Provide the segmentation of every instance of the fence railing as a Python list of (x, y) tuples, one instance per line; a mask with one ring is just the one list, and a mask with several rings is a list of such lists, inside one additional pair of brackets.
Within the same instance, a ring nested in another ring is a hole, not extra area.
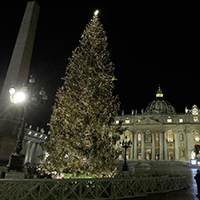
[(116, 178), (86, 179), (0, 179), (0, 199), (3, 200), (76, 200), (84, 200), (97, 199), (101, 200), (112, 199), (116, 199), (130, 198), (142, 196), (146, 196), (148, 194), (159, 193), (163, 193), (181, 189), (188, 188), (187, 181), (185, 177), (152, 177), (148, 178), (146, 177), (142, 178), (130, 177), (116, 177)]

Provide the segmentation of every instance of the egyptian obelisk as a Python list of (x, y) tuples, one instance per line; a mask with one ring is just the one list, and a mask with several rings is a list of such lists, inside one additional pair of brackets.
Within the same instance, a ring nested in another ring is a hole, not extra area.
[(20, 119), (16, 119), (15, 114), (9, 113), (8, 112), (10, 105), (10, 97), (9, 90), (11, 86), (18, 88), (22, 87), (23, 84), (26, 84), (29, 75), (29, 71), (36, 32), (37, 25), (40, 7), (35, 1), (31, 1), (27, 3), (27, 4), (18, 35), (17, 38), (12, 55), (2, 89), (0, 97), (0, 165), (3, 165), (7, 163), (10, 154), (12, 153), (16, 143), (19, 124), (20, 124)]

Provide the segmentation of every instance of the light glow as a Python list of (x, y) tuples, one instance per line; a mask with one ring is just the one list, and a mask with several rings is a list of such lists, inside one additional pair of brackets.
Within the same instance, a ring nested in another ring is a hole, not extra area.
[(15, 87), (14, 89), (13, 87), (9, 89), (9, 92), (12, 96), (15, 92)]
[(94, 13), (95, 17), (96, 16), (99, 14), (99, 10), (96, 10)]
[(13, 97), (13, 103), (20, 103), (24, 101), (25, 99), (25, 94), (22, 92), (18, 92), (14, 94)]
[(198, 165), (198, 160), (196, 159), (190, 159), (190, 163), (193, 167), (194, 166)]

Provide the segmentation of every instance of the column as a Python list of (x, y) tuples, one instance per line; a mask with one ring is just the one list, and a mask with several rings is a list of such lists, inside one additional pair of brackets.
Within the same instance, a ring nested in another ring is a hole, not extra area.
[(137, 134), (138, 133), (134, 132), (134, 160), (135, 160), (139, 159), (137, 157)]
[(35, 149), (35, 143), (32, 142), (32, 143), (29, 156), (29, 161), (32, 165), (33, 163), (33, 156)]
[(152, 154), (151, 152), (152, 157), (151, 160), (155, 160), (155, 135), (156, 134), (152, 133)]
[(160, 144), (159, 145), (160, 149), (159, 156), (159, 160), (162, 161), (163, 159), (163, 131), (160, 131), (159, 134)]
[(166, 137), (166, 132), (164, 132), (164, 153), (165, 157), (164, 160), (169, 160), (168, 155), (168, 149)]
[[(130, 149), (130, 159), (133, 159), (133, 144)], [(131, 132), (131, 140), (133, 143), (133, 134), (135, 133)]]
[(178, 131), (174, 131), (175, 139), (175, 150), (174, 154), (175, 156), (175, 160), (178, 161), (179, 159), (179, 136)]
[[(119, 160), (123, 160), (124, 153), (124, 149), (122, 149), (122, 154), (119, 155)], [(120, 137), (120, 142), (123, 141), (123, 133)], [(121, 149), (121, 145), (120, 143), (120, 147)]]
[(39, 156), (41, 155), (41, 147), (39, 143), (37, 143), (35, 148), (34, 159), (33, 163), (37, 164), (41, 163), (40, 162)]
[(25, 155), (24, 164), (28, 162), (29, 162), (30, 151), (31, 145), (31, 141), (27, 141), (26, 144), (26, 151)]
[(141, 160), (144, 160), (145, 158), (145, 153), (144, 140), (144, 134), (142, 131), (141, 136), (142, 134), (141, 143)]
[[(41, 145), (41, 143), (39, 143), (39, 156), (45, 153)], [(39, 160), (40, 164), (42, 160), (41, 159), (40, 157)]]
[(186, 142), (187, 156), (187, 160), (190, 161), (191, 157), (191, 153), (193, 149), (192, 148), (191, 146), (193, 137), (192, 136), (191, 131), (190, 133), (190, 129), (186, 128), (185, 132), (186, 134)]
[(38, 147), (38, 143), (35, 143), (35, 147), (34, 147), (32, 156), (32, 160), (31, 160), (33, 164), (36, 164), (38, 159), (38, 151), (37, 153)]

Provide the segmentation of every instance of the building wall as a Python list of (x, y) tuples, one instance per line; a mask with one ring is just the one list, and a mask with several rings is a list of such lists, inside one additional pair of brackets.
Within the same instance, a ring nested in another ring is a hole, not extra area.
[(38, 131), (30, 130), (32, 129), (27, 129), (25, 133), (23, 144), (23, 149), (21, 153), (25, 155), (24, 160), (24, 164), (37, 165), (41, 163), (41, 161), (39, 157), (41, 155), (45, 152), (42, 150), (41, 143), (44, 142), (47, 137), (46, 134), (42, 133)]
[[(184, 113), (186, 114), (163, 115), (147, 115), (143, 114), (129, 115), (125, 115), (117, 116), (115, 120), (115, 124), (122, 122), (122, 127), (126, 128), (125, 131), (121, 137), (121, 140), (127, 136), (127, 139), (132, 141), (132, 146), (127, 152), (127, 159), (136, 160), (166, 161), (171, 161), (173, 160), (178, 161), (189, 162), (191, 158), (193, 151), (195, 152), (195, 157), (198, 158), (200, 142), (199, 144), (200, 125), (199, 121), (200, 117), (199, 115), (194, 115), (191, 113)], [(123, 156), (119, 158), (123, 159)]]

